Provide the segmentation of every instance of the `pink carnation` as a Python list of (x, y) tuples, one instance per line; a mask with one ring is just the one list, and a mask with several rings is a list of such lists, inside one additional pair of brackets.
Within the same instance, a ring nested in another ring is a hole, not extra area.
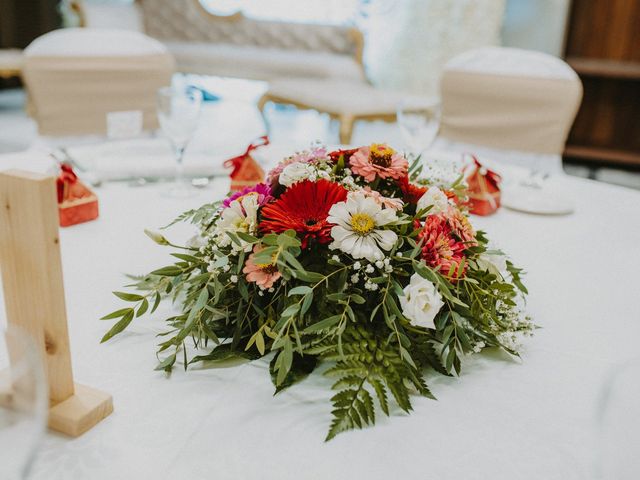
[(278, 180), (280, 175), (286, 166), (296, 162), (307, 163), (315, 163), (319, 160), (328, 159), (327, 151), (325, 147), (314, 146), (310, 150), (298, 152), (291, 156), (286, 158), (280, 162), (272, 169), (268, 172), (267, 176), (266, 183), (273, 186)]

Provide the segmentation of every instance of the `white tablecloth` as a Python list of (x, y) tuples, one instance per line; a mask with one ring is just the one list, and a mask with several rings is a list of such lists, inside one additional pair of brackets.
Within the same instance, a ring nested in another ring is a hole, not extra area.
[[(106, 184), (97, 190), (101, 211), (99, 220), (60, 231), (75, 381), (108, 391), (114, 396), (115, 413), (77, 440), (48, 432), (31, 475), (33, 479), (335, 479), (589, 479), (595, 454), (595, 407), (604, 379), (617, 364), (639, 355), (640, 322), (638, 304), (640, 257), (639, 192), (580, 179), (566, 178), (558, 180), (577, 203), (577, 213), (564, 217), (531, 216), (502, 209), (495, 216), (474, 219), (475, 225), (487, 231), (528, 272), (529, 310), (542, 329), (526, 345), (521, 361), (494, 354), (475, 355), (465, 362), (461, 378), (430, 377), (429, 384), (438, 401), (415, 397), (411, 416), (398, 413), (389, 418), (379, 415), (376, 427), (342, 434), (329, 443), (323, 442), (330, 420), (330, 381), (317, 374), (274, 397), (266, 360), (233, 368), (177, 370), (169, 378), (156, 370), (155, 346), (170, 306), (165, 305), (151, 318), (137, 319), (129, 330), (103, 346), (98, 341), (111, 323), (96, 320), (121, 305), (110, 293), (126, 283), (123, 273), (140, 273), (170, 263), (169, 249), (152, 244), (141, 230), (164, 225), (179, 212), (223, 195), (228, 185), (224, 179), (217, 180), (193, 199), (176, 201), (159, 196), (162, 185), (128, 189), (124, 184)], [(181, 226), (167, 234), (170, 238), (182, 241), (191, 231)]]

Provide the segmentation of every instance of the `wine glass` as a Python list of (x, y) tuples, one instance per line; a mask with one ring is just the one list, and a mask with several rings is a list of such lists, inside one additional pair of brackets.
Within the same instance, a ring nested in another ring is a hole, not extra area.
[(640, 357), (620, 365), (616, 365), (611, 374), (607, 379), (601, 393), (597, 416), (598, 450), (596, 457), (596, 473), (595, 478), (603, 480), (628, 480), (637, 479), (640, 475)]
[(42, 361), (34, 342), (23, 330), (11, 325), (4, 330), (0, 326), (0, 478), (9, 480), (26, 478), (30, 467), (33, 462), (38, 445), (44, 434), (47, 419), (48, 393)]
[(411, 154), (418, 156), (432, 145), (438, 133), (440, 124), (440, 105), (435, 105), (427, 107), (423, 106), (412, 106), (408, 101), (401, 101), (397, 108), (397, 122), (404, 140)]
[(159, 89), (157, 95), (157, 112), (160, 125), (163, 132), (170, 142), (176, 161), (176, 168), (175, 183), (166, 193), (171, 197), (183, 198), (195, 195), (195, 190), (185, 181), (183, 159), (185, 150), (197, 127), (202, 101), (202, 94), (200, 90), (191, 88), (174, 86)]

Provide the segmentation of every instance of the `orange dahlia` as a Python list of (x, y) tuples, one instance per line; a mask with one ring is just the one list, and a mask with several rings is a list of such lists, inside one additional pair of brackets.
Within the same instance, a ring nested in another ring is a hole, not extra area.
[(290, 187), (275, 201), (263, 207), (261, 211), (262, 219), (260, 223), (260, 230), (263, 234), (270, 233), (281, 233), (287, 230), (292, 229), (296, 231), (302, 242), (302, 248), (306, 247), (311, 238), (321, 244), (326, 244), (332, 242), (331, 231), (333, 225), (327, 221), (328, 213), (331, 206), (346, 199), (347, 190), (337, 183), (323, 179), (316, 182), (305, 180), (294, 184)]
[(449, 209), (447, 217), (453, 233), (456, 235), (458, 239), (465, 243), (465, 248), (476, 245), (475, 234), (475, 230), (469, 221), (468, 217), (457, 208), (453, 207)]
[[(442, 214), (428, 216), (423, 225), (418, 222), (416, 227), (421, 228), (417, 238), (422, 241), (422, 257), (429, 266), (434, 267), (440, 267), (440, 272), (454, 280), (458, 277), (458, 270), (460, 263), (465, 260), (464, 251), (466, 247), (465, 243), (458, 240), (455, 236), (452, 228), (446, 216)], [(464, 276), (466, 265), (460, 275)]]

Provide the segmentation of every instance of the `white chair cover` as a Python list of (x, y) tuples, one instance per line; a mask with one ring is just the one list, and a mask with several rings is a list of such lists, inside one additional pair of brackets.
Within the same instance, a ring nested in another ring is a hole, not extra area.
[(25, 51), (24, 77), (29, 94), (31, 112), (38, 124), (39, 133), (46, 135), (106, 134), (106, 113), (117, 111), (138, 110), (143, 111), (143, 124), (145, 129), (157, 128), (155, 109), (155, 96), (157, 89), (170, 84), (174, 65), (174, 60), (161, 43), (138, 32), (119, 30), (71, 28), (51, 32), (40, 37), (30, 44)]
[(544, 53), (510, 48), (488, 47), (467, 52), (456, 57), (447, 63), (441, 78), (442, 116), (441, 139), (439, 145), (466, 151), (474, 151), (474, 146), (486, 153), (495, 150), (498, 157), (513, 159), (513, 163), (529, 163), (528, 167), (550, 171), (561, 171), (561, 157), (568, 134), (582, 98), (582, 85), (576, 73), (562, 60)]

